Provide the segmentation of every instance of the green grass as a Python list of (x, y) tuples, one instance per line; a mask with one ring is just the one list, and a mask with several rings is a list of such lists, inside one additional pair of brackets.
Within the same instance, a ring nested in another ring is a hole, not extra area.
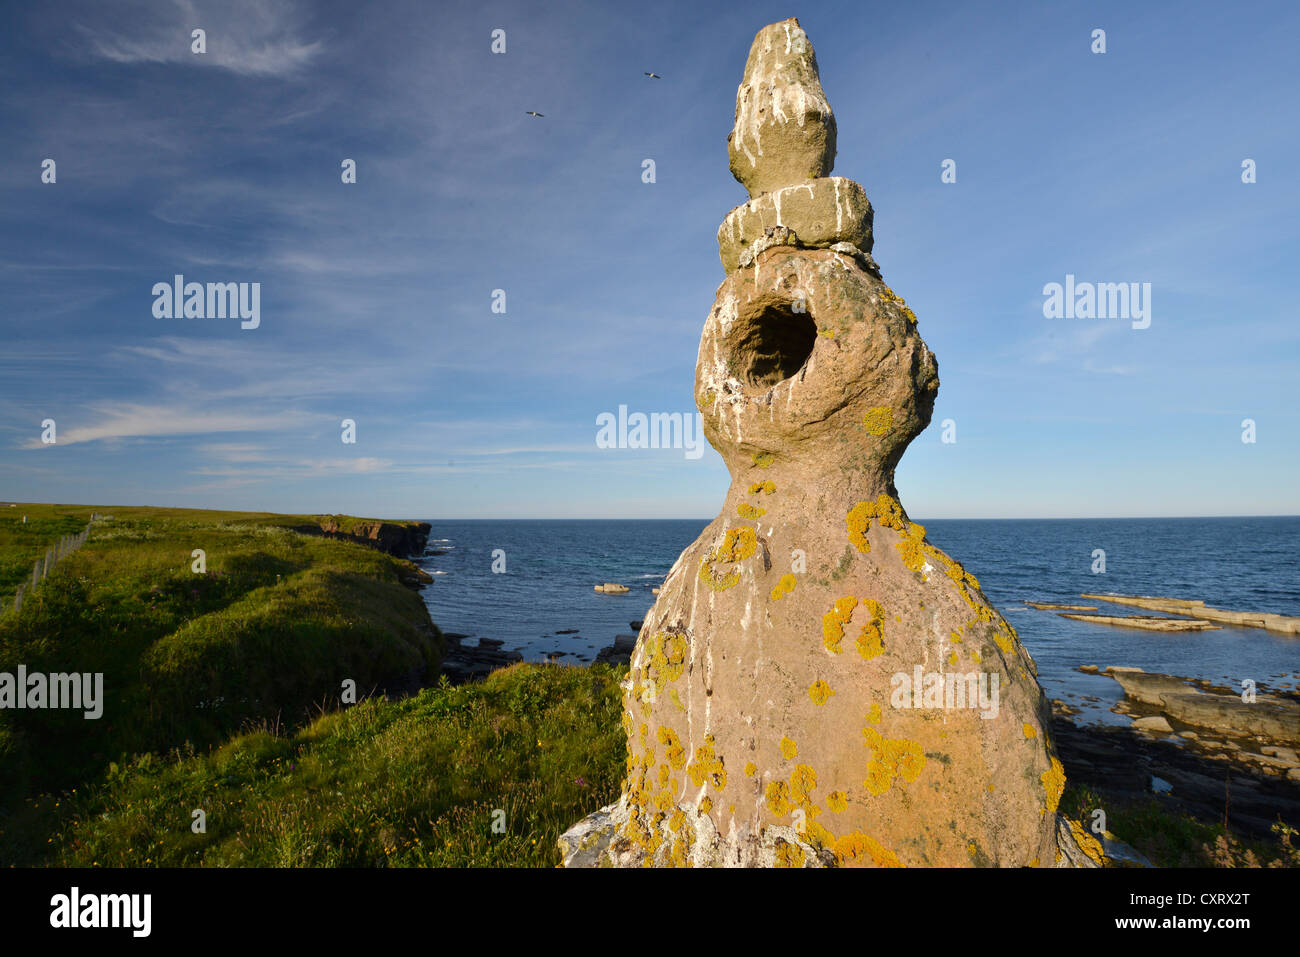
[[(397, 702), (374, 699), (323, 717), (295, 733), (265, 729), (242, 734), (208, 755), (145, 756), (107, 769), (97, 781), (76, 791), (30, 799), (10, 826), (15, 833), (48, 835), (48, 844), (27, 841), (23, 860), (66, 866), (555, 866), (559, 861), (555, 838), (584, 815), (617, 798), (624, 760), (619, 682), (626, 668), (518, 665), (496, 672), (482, 684), (433, 688)], [(193, 810), (206, 813), (206, 833), (192, 833)]]
[(1115, 837), (1132, 847), (1158, 867), (1298, 866), (1300, 859), (1285, 828), (1278, 828), (1278, 842), (1250, 841), (1240, 839), (1220, 823), (1209, 823), (1187, 814), (1172, 810), (1154, 795), (1137, 802), (1115, 800), (1092, 788), (1068, 783), (1059, 806), (1062, 813), (1090, 827), (1094, 809), (1105, 809), (1106, 827)]
[[(62, 536), (79, 534), (88, 523), (91, 509), (64, 509), (58, 506), (18, 505), (10, 508), (8, 502), (0, 505), (0, 605), (11, 608), (15, 590), (21, 584), (30, 582), (35, 561), (43, 557), (47, 549), (55, 545)], [(22, 520), (24, 515), (28, 518), (26, 524)]]
[[(85, 546), (63, 560), (47, 580), (24, 596), (23, 609), (0, 612), (0, 671), (13, 672), (19, 663), (40, 672), (104, 672), (104, 717), (88, 722), (79, 711), (0, 711), (0, 810), (18, 796), (79, 785), (110, 763), (187, 745), (201, 749), (220, 743), (251, 722), (270, 721), (296, 727), (339, 698), (345, 678), (355, 681), (359, 693), (437, 673), (443, 643), (419, 595), (400, 583), (398, 561), (380, 551), (344, 541), (295, 533), (289, 526), (311, 522), (311, 516), (95, 507), (100, 515)], [(0, 567), (17, 567), (40, 546), (36, 539), (83, 528), (92, 508), (22, 505), (0, 509)], [(200, 574), (192, 570), (194, 548), (206, 551), (206, 570)]]

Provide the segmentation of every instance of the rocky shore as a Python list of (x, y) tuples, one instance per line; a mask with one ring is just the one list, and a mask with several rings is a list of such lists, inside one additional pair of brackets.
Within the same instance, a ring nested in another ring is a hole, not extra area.
[(1059, 706), (1053, 710), (1053, 733), (1069, 781), (1125, 803), (1136, 803), (1156, 795), (1163, 805), (1208, 823), (1225, 823), (1235, 831), (1254, 838), (1273, 840), (1271, 828), (1280, 819), (1295, 827), (1300, 821), (1300, 696), (1292, 694), (1240, 694), (1199, 681), (1123, 667), (1100, 668), (1084, 666), (1082, 672), (1109, 675), (1123, 686), (1125, 698), (1113, 709), (1134, 719), (1129, 728), (1075, 724)]
[(442, 672), (453, 685), (485, 679), (492, 671), (523, 661), (523, 655), (517, 651), (504, 651), (502, 640), (479, 637), (477, 645), (466, 645), (463, 640), (470, 636), (460, 633), (444, 632), (443, 636), (446, 641), (446, 649), (442, 664)]

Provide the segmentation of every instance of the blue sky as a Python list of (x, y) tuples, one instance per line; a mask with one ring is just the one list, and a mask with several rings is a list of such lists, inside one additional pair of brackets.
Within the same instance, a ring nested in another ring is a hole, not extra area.
[[(319, 3), (163, 1), (5, 5), (0, 33), (0, 496), (14, 500), (187, 506), (408, 517), (713, 517), (729, 480), (717, 453), (596, 448), (596, 417), (604, 411), (693, 412), (692, 379), (700, 332), (722, 274), (715, 237), (718, 222), (747, 195), (728, 173), (726, 140), (748, 45), (761, 25), (796, 15), (814, 44), (839, 131), (836, 173), (862, 182), (875, 208), (876, 258), (938, 358), (941, 384), (933, 422), (905, 454), (896, 479), (904, 505), (915, 518), (1281, 514), (1300, 513), (1296, 264), (1300, 257), (1299, 9), (1294, 4), (918, 3)], [(152, 287), (179, 272), (192, 282), (261, 282), (261, 324), (154, 318)], [(1151, 282), (1152, 323), (1043, 317), (1043, 286), (1069, 275), (1091, 282)], [(356, 445), (340, 442), (341, 419), (357, 421)], [(357, 184), (341, 183), (342, 159), (357, 160)], [(57, 444), (40, 443), (43, 419), (57, 421)], [(207, 53), (190, 53), (193, 28), (206, 30)], [(1105, 29), (1107, 53), (1090, 52), (1092, 29)], [(490, 53), (493, 29), (506, 30), (506, 54)], [(1257, 162), (1257, 183), (1240, 182), (1244, 158)], [(43, 159), (56, 159), (57, 182), (41, 183)], [(940, 422), (955, 420), (957, 442), (941, 443)], [(506, 290), (506, 314), (491, 312), (493, 289)], [(957, 161), (957, 182), (939, 180), (946, 158)], [(1241, 442), (1244, 418), (1256, 421), (1257, 442)], [(641, 182), (643, 159), (655, 160), (656, 183)]]

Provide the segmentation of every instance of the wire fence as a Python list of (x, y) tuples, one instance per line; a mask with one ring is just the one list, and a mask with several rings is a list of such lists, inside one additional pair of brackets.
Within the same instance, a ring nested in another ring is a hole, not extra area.
[[(29, 594), (47, 578), (59, 562), (80, 548), (88, 538), (95, 518), (93, 513), (90, 521), (82, 531), (75, 535), (65, 535), (54, 545), (48, 548), (43, 557), (35, 561), (30, 580), (19, 585), (14, 596), (12, 608), (16, 612), (21, 610), (24, 596)], [(0, 604), (0, 612), (6, 610), (7, 602)]]

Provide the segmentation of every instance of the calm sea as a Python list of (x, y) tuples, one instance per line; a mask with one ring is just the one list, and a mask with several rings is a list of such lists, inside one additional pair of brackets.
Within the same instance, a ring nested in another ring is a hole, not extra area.
[[(1300, 639), (1248, 628), (1166, 634), (1088, 624), (1024, 606), (1024, 600), (1099, 605), (1099, 610), (1131, 615), (1139, 610), (1077, 600), (1082, 592), (1155, 595), (1199, 599), (1217, 607), (1300, 615), (1300, 521), (1299, 517), (1072, 520), (923, 520), (930, 541), (958, 560), (978, 578), (985, 593), (1015, 627), (1038, 664), (1040, 680), (1050, 697), (1061, 698), (1084, 711), (1087, 720), (1122, 721), (1107, 710), (1121, 695), (1113, 679), (1076, 672), (1080, 664), (1131, 666), (1233, 684), (1249, 677), (1264, 687), (1300, 688)], [(422, 565), (436, 580), (423, 593), (434, 621), (446, 631), (500, 639), (532, 661), (562, 650), (572, 662), (588, 661), (645, 614), (654, 601), (650, 588), (658, 586), (682, 550), (696, 538), (708, 520), (430, 520), (434, 526)], [(627, 596), (598, 595), (592, 586), (609, 580), (630, 586)], [(1105, 573), (1092, 573), (1096, 548), (1105, 551)], [(504, 552), (505, 574), (493, 573), (494, 550)]]

